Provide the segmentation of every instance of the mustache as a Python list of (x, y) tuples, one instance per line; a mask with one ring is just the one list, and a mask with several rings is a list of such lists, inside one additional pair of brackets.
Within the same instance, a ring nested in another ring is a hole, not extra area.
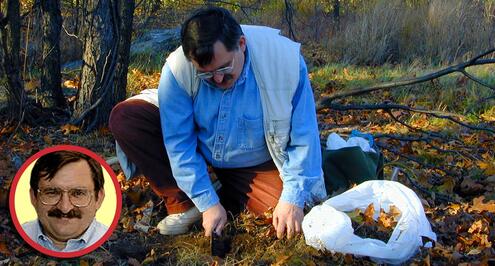
[(221, 85), (228, 82), (233, 79), (233, 75), (231, 74), (224, 74), (224, 76), (222, 82), (218, 83), (212, 78), (211, 77), (210, 82), (216, 85)]
[(233, 79), (233, 76), (230, 74), (225, 74), (224, 77), (223, 81), (224, 83), (228, 82)]
[(71, 209), (69, 212), (65, 213), (60, 210), (61, 209), (56, 208), (48, 211), (47, 215), (50, 217), (63, 218), (77, 218), (81, 219), (82, 217), (81, 211), (77, 209)]

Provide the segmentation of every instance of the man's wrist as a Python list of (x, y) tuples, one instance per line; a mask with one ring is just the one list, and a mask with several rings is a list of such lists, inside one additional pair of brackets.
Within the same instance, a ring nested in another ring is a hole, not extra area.
[(210, 189), (192, 198), (191, 199), (200, 212), (203, 212), (212, 207), (220, 202), (218, 196), (213, 188)]
[(308, 193), (303, 191), (291, 189), (289, 188), (284, 188), (281, 193), (280, 200), (294, 205), (301, 208), (304, 208)]

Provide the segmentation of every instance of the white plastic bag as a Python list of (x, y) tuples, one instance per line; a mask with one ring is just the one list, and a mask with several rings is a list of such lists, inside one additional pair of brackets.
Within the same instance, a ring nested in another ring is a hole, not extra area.
[[(374, 180), (365, 182), (339, 195), (329, 199), (322, 204), (314, 207), (304, 218), (302, 227), (307, 244), (318, 249), (326, 249), (331, 251), (364, 256), (368, 256), (376, 262), (381, 263), (399, 264), (407, 260), (416, 253), (422, 245), (422, 235), (436, 242), (436, 234), (432, 231), (420, 201), (416, 194), (410, 189), (398, 182), (382, 180)], [(401, 212), (400, 218), (387, 243), (376, 239), (362, 238), (355, 235), (352, 227), (350, 218), (343, 212), (349, 212), (358, 208), (364, 211), (371, 202), (375, 209), (375, 221), (378, 217), (380, 208), (383, 208), (385, 212), (389, 212), (390, 205), (397, 207)], [(424, 246), (431, 247), (431, 242)]]

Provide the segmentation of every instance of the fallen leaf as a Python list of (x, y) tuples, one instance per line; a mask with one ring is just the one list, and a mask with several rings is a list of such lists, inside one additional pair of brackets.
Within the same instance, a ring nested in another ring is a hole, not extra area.
[(447, 178), (445, 182), (442, 185), (438, 186), (438, 191), (444, 193), (448, 194), (452, 194), (455, 186), (455, 182), (453, 178)]
[(482, 159), (483, 157), (484, 161), (478, 161), (477, 164), (479, 168), (483, 170), (485, 174), (489, 176), (494, 175), (495, 175), (495, 158), (493, 158), (488, 152), (483, 154), (482, 155)]
[(66, 135), (73, 133), (77, 133), (80, 129), (80, 128), (74, 125), (70, 124), (66, 124), (62, 126), (61, 127), (62, 132), (65, 136)]
[(431, 264), (430, 256), (429, 254), (424, 258), (423, 263), (425, 266), (430, 266)]
[(449, 205), (447, 210), (450, 215), (454, 215), (458, 214), (461, 209), (461, 205), (459, 204), (453, 203)]
[(123, 172), (120, 172), (117, 176), (117, 178), (118, 182), (122, 183), (122, 182), (126, 181), (126, 178)]
[(478, 195), (485, 190), (483, 185), (480, 184), (471, 179), (472, 178), (465, 177), (462, 182), (460, 186), (461, 191), (466, 194), (476, 194)]
[(391, 228), (393, 225), (393, 217), (390, 216), (386, 213), (385, 213), (383, 209), (380, 209), (380, 214), (377, 221), (378, 222), (379, 228), (379, 230), (381, 226), (382, 227), (386, 229)]
[(482, 251), (478, 249), (474, 249), (470, 250), (467, 254), (468, 255), (477, 255), (481, 253)]
[(50, 146), (51, 146), (53, 142), (50, 136), (49, 135), (45, 135), (43, 138), (43, 139), (47, 145), (48, 144)]
[(368, 225), (372, 225), (375, 222), (373, 218), (374, 212), (374, 207), (372, 202), (371, 204), (369, 204), (364, 213), (364, 223)]
[(287, 255), (281, 255), (276, 258), (276, 262), (270, 265), (274, 266), (280, 266), (285, 265), (291, 256)]
[(491, 200), (485, 203), (483, 202), (484, 198), (484, 196), (479, 196), (481, 197), (475, 198), (473, 200), (473, 206), (469, 208), (469, 211), (475, 211), (480, 212), (484, 211), (495, 212), (495, 201), (493, 200)]
[(40, 87), (40, 81), (38, 80), (31, 80), (29, 81), (24, 83), (24, 87), (25, 91), (31, 91), (39, 87)]
[(110, 129), (107, 127), (100, 127), (98, 130), (99, 133), (103, 135), (106, 135), (111, 133)]
[(69, 89), (78, 89), (80, 87), (80, 83), (78, 79), (73, 79), (75, 80), (67, 80), (63, 82), (63, 86)]
[(11, 126), (9, 127), (3, 127), (0, 131), (0, 135), (7, 134), (9, 134), (13, 132), (16, 127), (15, 126)]
[(346, 265), (350, 265), (353, 264), (353, 256), (350, 254), (345, 254), (344, 257), (344, 261)]
[(128, 264), (132, 266), (140, 266), (141, 264), (137, 259), (133, 258), (128, 258)]
[(0, 243), (0, 253), (6, 255), (6, 256), (10, 256), (11, 255), (11, 251), (8, 248), (5, 242), (3, 241), (1, 242)]
[(483, 224), (482, 220), (476, 220), (478, 221), (474, 222), (468, 230), (468, 233), (481, 232), (483, 229)]
[(401, 214), (401, 212), (399, 208), (398, 208), (394, 205), (390, 205), (388, 214), (390, 215), (395, 219), (393, 220), (398, 221)]

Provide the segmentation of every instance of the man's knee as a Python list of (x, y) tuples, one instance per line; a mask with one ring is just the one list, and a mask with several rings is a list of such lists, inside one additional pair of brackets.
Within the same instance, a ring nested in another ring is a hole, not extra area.
[(131, 107), (125, 101), (118, 103), (112, 110), (110, 114), (109, 121), (109, 128), (111, 132), (115, 135), (115, 134), (119, 134), (125, 126), (125, 125), (128, 120), (126, 113), (128, 112)]
[(114, 107), (109, 118), (109, 128), (117, 140), (124, 138), (124, 139), (128, 138), (132, 139), (144, 132), (160, 132), (160, 121), (158, 108), (153, 104), (141, 99), (132, 99), (121, 102)]

